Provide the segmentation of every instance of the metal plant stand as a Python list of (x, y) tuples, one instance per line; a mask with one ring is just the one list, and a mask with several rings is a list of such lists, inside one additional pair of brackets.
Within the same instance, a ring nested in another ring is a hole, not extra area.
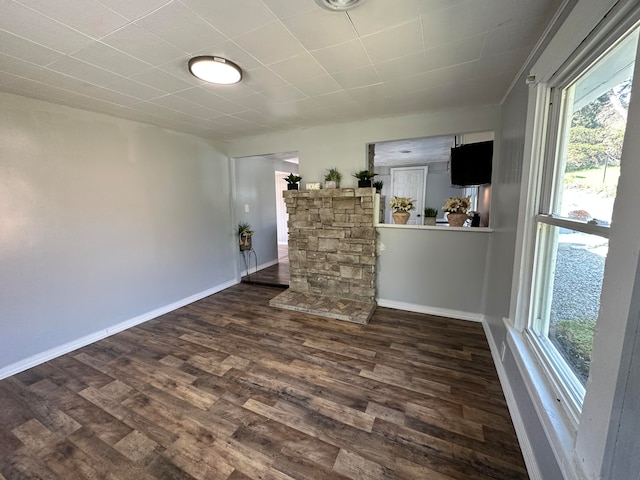
[(257, 259), (257, 255), (253, 248), (247, 249), (241, 250), (245, 266), (246, 276), (249, 282), (251, 281), (250, 272), (251, 260), (252, 255), (255, 263), (255, 268), (254, 273), (257, 272), (258, 263)]

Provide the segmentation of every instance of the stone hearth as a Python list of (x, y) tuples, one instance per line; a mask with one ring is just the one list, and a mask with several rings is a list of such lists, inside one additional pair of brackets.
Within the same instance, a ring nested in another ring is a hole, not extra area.
[(273, 306), (366, 324), (375, 309), (376, 231), (374, 225), (374, 188), (350, 189), (283, 191), (289, 217), (289, 242), (290, 288), (270, 301)]

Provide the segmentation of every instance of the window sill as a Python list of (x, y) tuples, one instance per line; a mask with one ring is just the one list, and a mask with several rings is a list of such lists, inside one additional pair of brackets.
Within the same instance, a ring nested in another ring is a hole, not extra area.
[(504, 318), (507, 331), (507, 341), (517, 365), (520, 374), (526, 386), (528, 394), (531, 400), (565, 479), (570, 480), (582, 478), (574, 458), (574, 447), (576, 435), (576, 431), (567, 413), (562, 406), (535, 354), (529, 346), (523, 332), (518, 331), (508, 320)]

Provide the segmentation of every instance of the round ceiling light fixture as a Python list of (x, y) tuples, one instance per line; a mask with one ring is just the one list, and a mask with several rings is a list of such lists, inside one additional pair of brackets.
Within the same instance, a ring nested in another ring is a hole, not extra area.
[(323, 8), (330, 11), (344, 11), (352, 9), (358, 6), (364, 2), (364, 0), (315, 0), (318, 5)]
[(217, 84), (228, 85), (238, 83), (242, 78), (242, 71), (240, 67), (234, 63), (224, 58), (212, 56), (200, 56), (190, 59), (188, 63), (189, 71), (196, 77), (207, 82)]

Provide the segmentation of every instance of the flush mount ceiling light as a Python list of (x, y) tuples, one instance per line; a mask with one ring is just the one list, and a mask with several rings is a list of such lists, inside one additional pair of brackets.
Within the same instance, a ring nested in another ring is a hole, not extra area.
[(239, 66), (232, 62), (221, 57), (209, 56), (199, 56), (190, 59), (188, 64), (189, 70), (195, 77), (207, 82), (226, 85), (238, 83), (242, 77), (242, 71)]
[(363, 0), (315, 0), (318, 5), (323, 8), (327, 10), (334, 11), (344, 11), (349, 10), (358, 6), (365, 1)]

